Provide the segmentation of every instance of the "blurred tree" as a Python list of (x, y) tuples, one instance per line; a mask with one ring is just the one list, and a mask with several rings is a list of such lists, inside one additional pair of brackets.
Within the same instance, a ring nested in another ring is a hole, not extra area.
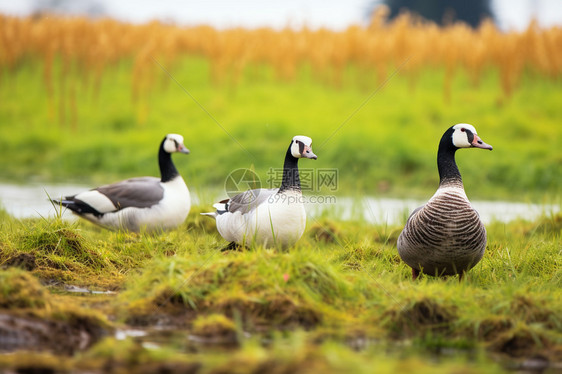
[(100, 17), (105, 15), (106, 13), (104, 5), (100, 1), (96, 0), (35, 0), (33, 3), (34, 14), (50, 13), (68, 15), (83, 15), (91, 17)]
[(429, 20), (441, 25), (445, 25), (459, 20), (465, 22), (473, 27), (477, 27), (483, 19), (488, 18), (494, 19), (494, 17), (489, 0), (378, 0), (373, 3), (372, 9), (376, 9), (377, 6), (383, 4), (388, 6), (390, 11), (389, 19), (392, 19), (399, 15), (401, 11), (407, 10)]

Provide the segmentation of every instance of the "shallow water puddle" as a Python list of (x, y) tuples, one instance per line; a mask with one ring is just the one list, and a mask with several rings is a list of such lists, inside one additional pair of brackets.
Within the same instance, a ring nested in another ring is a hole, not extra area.
[(130, 338), (136, 339), (141, 341), (142, 347), (146, 349), (157, 349), (161, 348), (161, 344), (158, 344), (154, 342), (150, 341), (150, 335), (148, 330), (144, 330), (136, 329), (130, 328), (132, 329), (120, 329), (116, 330), (114, 335), (117, 340), (124, 340)]
[(138, 337), (144, 337), (148, 335), (148, 331), (147, 330), (135, 329), (117, 329), (115, 332), (115, 338), (118, 340), (123, 340), (129, 337), (137, 338)]
[[(317, 216), (321, 215), (323, 211), (332, 209), (339, 219), (349, 220), (355, 218), (363, 219), (374, 224), (399, 224), (404, 222), (412, 211), (426, 203), (426, 201), (410, 199), (378, 198), (368, 197), (354, 198), (338, 197), (336, 203), (329, 205), (307, 204), (307, 212)], [(504, 222), (506, 223), (516, 219), (534, 220), (545, 214), (559, 213), (560, 207), (552, 204), (539, 204), (499, 201), (477, 201), (471, 201), (472, 206), (477, 210), (484, 224), (488, 224), (494, 221)]]
[[(319, 200), (319, 196), (308, 197), (305, 192), (306, 209), (312, 219), (327, 214), (334, 215), (343, 220), (358, 219), (364, 219), (374, 224), (399, 224), (404, 222), (410, 212), (426, 202), (421, 200), (366, 197), (362, 198), (340, 197), (327, 196)], [(58, 207), (54, 207), (49, 201), (47, 196), (54, 198), (74, 194), (91, 188), (91, 186), (75, 185), (43, 185), (33, 184), (23, 185), (0, 183), (0, 204), (10, 214), (17, 218), (37, 217), (51, 217), (56, 215)], [(498, 201), (473, 201), (472, 203), (485, 224), (495, 221), (507, 222), (520, 218), (533, 220), (542, 215), (560, 212), (560, 206), (551, 204), (538, 204)], [(209, 208), (216, 199), (206, 199), (202, 201), (192, 190), (192, 201), (193, 205), (208, 204)], [(63, 211), (63, 218), (72, 220), (77, 219), (69, 211)], [(224, 194), (220, 194), (220, 199), (224, 198)]]
[(72, 285), (66, 285), (64, 286), (64, 290), (65, 292), (74, 293), (82, 293), (93, 294), (100, 295), (98, 294), (107, 295), (117, 294), (117, 292), (113, 291), (105, 291), (93, 290), (83, 287), (76, 286)]

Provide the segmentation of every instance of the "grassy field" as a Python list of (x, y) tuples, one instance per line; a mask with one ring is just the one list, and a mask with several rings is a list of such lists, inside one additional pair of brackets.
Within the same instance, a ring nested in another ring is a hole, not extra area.
[[(0, 367), (23, 369), (27, 365), (42, 369), (151, 372), (162, 370), (211, 373), (234, 372), (338, 372), (345, 371), (390, 373), (409, 370), (425, 373), (493, 373), (526, 368), (533, 364), (559, 366), (562, 360), (562, 298), (562, 259), (560, 244), (562, 215), (545, 217), (536, 222), (520, 222), (489, 224), (488, 248), (484, 258), (460, 284), (457, 278), (437, 279), (426, 277), (412, 283), (409, 269), (399, 259), (394, 245), (401, 226), (372, 226), (364, 222), (341, 222), (328, 217), (309, 222), (305, 236), (288, 253), (260, 248), (241, 252), (219, 252), (225, 243), (215, 231), (212, 220), (198, 216), (196, 207), (184, 225), (176, 230), (153, 235), (107, 232), (85, 222), (70, 223), (59, 219), (14, 219), (2, 212), (0, 218), (3, 229), (0, 235), (0, 305), (3, 315), (18, 321), (22, 327), (12, 340), (23, 349), (12, 355), (0, 355)], [(67, 293), (62, 285), (74, 285), (96, 290), (115, 290), (116, 294)], [(39, 354), (26, 352), (26, 333), (39, 337)], [(123, 337), (115, 331), (142, 330), (148, 335)], [(0, 321), (0, 330), (11, 331), (5, 322)]]
[[(336, 169), (339, 174), (337, 190), (316, 189), (304, 195), (385, 196), (428, 199), (437, 188), (436, 152), (440, 137), (453, 123), (473, 123), (484, 141), (494, 146), (494, 151), (462, 150), (456, 155), (469, 198), (560, 204), (562, 180), (562, 127), (559, 30), (529, 30), (524, 33), (501, 33), (488, 22), (478, 31), (459, 25), (444, 29), (401, 21), (389, 26), (376, 20), (368, 27), (335, 32), (186, 29), (155, 23), (139, 26), (81, 19), (16, 19), (0, 17), (0, 181), (99, 185), (135, 176), (158, 175), (156, 150), (165, 133), (181, 133), (192, 154), (173, 158), (190, 189), (200, 198), (184, 224), (175, 230), (154, 234), (105, 231), (85, 222), (69, 222), (58, 217), (15, 219), (0, 208), (0, 352), (0, 371), (31, 372), (311, 373), (332, 372), (500, 373), (511, 370), (556, 372), (562, 369), (562, 214), (547, 214), (538, 220), (488, 224), (488, 248), (482, 261), (459, 283), (457, 278), (411, 280), (409, 268), (397, 257), (396, 240), (403, 225), (372, 225), (363, 220), (343, 221), (334, 210), (309, 220), (303, 238), (289, 251), (255, 248), (238, 252), (220, 252), (225, 244), (209, 218), (199, 216), (223, 190), (226, 176), (237, 168), (253, 168), (267, 187), (269, 168), (280, 168), (292, 136), (309, 135), (318, 160), (301, 162), (301, 168)], [(77, 287), (101, 292), (76, 292)]]
[[(473, 86), (461, 71), (452, 82), (451, 98), (448, 102), (443, 95), (444, 71), (427, 69), (421, 72), (415, 84), (398, 70), (381, 89), (375, 77), (364, 77), (351, 65), (339, 87), (312, 78), (311, 69), (303, 65), (294, 81), (279, 81), (268, 66), (247, 70), (238, 84), (209, 83), (209, 63), (204, 59), (191, 57), (182, 59), (169, 70), (173, 79), (159, 68), (158, 84), (145, 96), (132, 100), (132, 63), (125, 62), (105, 72), (98, 93), (80, 75), (67, 80), (65, 94), (49, 96), (43, 83), (41, 64), (28, 59), (15, 70), (4, 70), (0, 82), (0, 178), (6, 180), (100, 184), (140, 175), (157, 175), (156, 150), (165, 133), (174, 132), (183, 134), (192, 154), (175, 162), (191, 188), (222, 188), (226, 176), (232, 170), (243, 167), (254, 168), (265, 182), (269, 168), (281, 167), (284, 152), (293, 135), (304, 134), (313, 137), (313, 147), (319, 159), (305, 167), (339, 169), (339, 193), (426, 197), (434, 192), (438, 178), (435, 164), (437, 145), (441, 135), (452, 124), (463, 122), (474, 124), (485, 141), (494, 146), (494, 152), (462, 151), (457, 157), (469, 196), (488, 199), (535, 200), (559, 195), (562, 182), (562, 130), (559, 106), (561, 98), (560, 82), (531, 74), (524, 75), (519, 87), (510, 98), (503, 97), (495, 70), (489, 70), (479, 86)], [(74, 100), (65, 99), (71, 86)]]

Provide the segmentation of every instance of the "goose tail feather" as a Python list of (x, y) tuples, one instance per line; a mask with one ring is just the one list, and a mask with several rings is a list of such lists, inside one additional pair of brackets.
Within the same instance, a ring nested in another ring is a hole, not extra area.
[(67, 206), (76, 203), (72, 200), (62, 199), (56, 200), (58, 199), (50, 199), (50, 201), (54, 204), (58, 206), (61, 205), (66, 207)]
[(208, 216), (216, 219), (217, 213), (215, 212), (209, 212), (205, 213), (199, 213), (204, 216)]
[(213, 207), (218, 211), (227, 211), (227, 203), (219, 203), (221, 202), (213, 204)]

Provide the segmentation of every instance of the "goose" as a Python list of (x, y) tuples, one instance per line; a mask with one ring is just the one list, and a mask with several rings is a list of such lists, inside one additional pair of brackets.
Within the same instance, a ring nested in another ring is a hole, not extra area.
[(266, 189), (262, 188), (249, 190), (213, 205), (217, 211), (203, 214), (215, 218), (217, 230), (223, 238), (231, 243), (224, 249), (229, 249), (244, 246), (249, 243), (267, 247), (278, 246), (283, 248), (290, 247), (299, 240), (303, 233), (306, 225), (306, 213), (304, 207), (298, 168), (298, 162), (300, 158), (317, 159), (311, 148), (312, 139), (306, 136), (299, 135), (293, 137), (285, 155), (282, 180), (280, 188)]
[(439, 187), (431, 199), (424, 205), (414, 210), (408, 219), (405, 226), (398, 239), (397, 244), (398, 253), (403, 261), (412, 268), (412, 276), (414, 280), (422, 273), (435, 276), (453, 275), (458, 274), (460, 281), (464, 273), (476, 265), (482, 259), (486, 246), (486, 230), (477, 213), (470, 203), (464, 190), (462, 179), (455, 160), (455, 152), (461, 148), (478, 148), (492, 150), (492, 146), (483, 142), (479, 137), (474, 126), (467, 124), (456, 124), (448, 129), (440, 140), (437, 157), (438, 170), (440, 178)]
[(99, 187), (57, 200), (51, 200), (55, 204), (68, 208), (76, 215), (108, 229), (138, 232), (144, 228), (147, 232), (174, 228), (182, 223), (189, 213), (191, 202), (189, 191), (183, 179), (177, 170), (171, 158), (171, 154), (177, 152), (189, 155), (189, 150), (185, 147), (183, 136), (176, 134), (168, 134), (161, 142), (158, 153), (158, 159), (161, 178), (151, 177), (138, 177)]

